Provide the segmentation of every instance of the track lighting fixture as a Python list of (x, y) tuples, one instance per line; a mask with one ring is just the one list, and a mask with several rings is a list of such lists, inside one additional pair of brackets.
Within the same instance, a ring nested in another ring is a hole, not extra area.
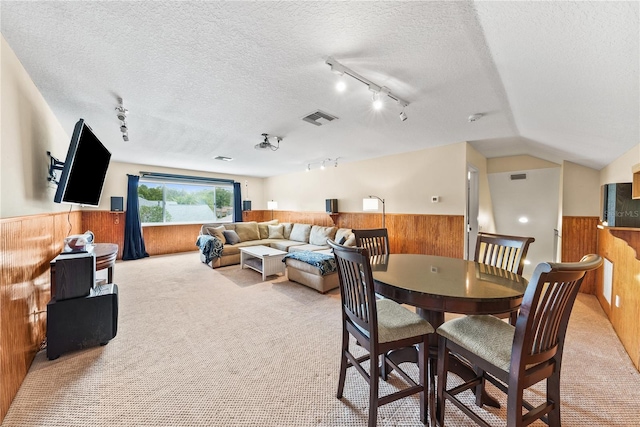
[(272, 151), (275, 151), (279, 149), (279, 145), (280, 141), (284, 138), (275, 136), (274, 136), (270, 138), (275, 139), (276, 143), (276, 145), (272, 144), (269, 140), (270, 136), (266, 133), (263, 133), (262, 135), (264, 139), (263, 142), (259, 143), (254, 146), (255, 149), (263, 150), (267, 150), (268, 149)]
[(335, 157), (337, 158), (327, 158), (319, 161), (313, 162), (309, 162), (306, 167), (305, 170), (307, 172), (311, 171), (311, 165), (314, 164), (320, 164), (319, 169), (321, 170), (325, 170), (327, 166), (327, 164), (333, 163), (336, 168), (338, 167), (338, 161), (339, 157)]
[(124, 108), (122, 98), (118, 98), (119, 105), (115, 109), (117, 113), (117, 117), (121, 124), (120, 129), (124, 141), (129, 141), (128, 133), (128, 129), (126, 121), (126, 117), (128, 112), (128, 110)]
[[(326, 60), (326, 64), (330, 66), (332, 72), (342, 77), (341, 80), (344, 80), (344, 75), (348, 75), (353, 78), (368, 86), (369, 90), (373, 92), (373, 109), (380, 110), (383, 106), (383, 100), (385, 95), (394, 100), (400, 105), (401, 109), (400, 117), (401, 121), (407, 121), (407, 116), (403, 109), (408, 106), (409, 102), (392, 93), (388, 87), (380, 86), (367, 79), (340, 63), (332, 57), (328, 57)], [(346, 88), (346, 84), (340, 84), (335, 87), (340, 91), (344, 91)]]

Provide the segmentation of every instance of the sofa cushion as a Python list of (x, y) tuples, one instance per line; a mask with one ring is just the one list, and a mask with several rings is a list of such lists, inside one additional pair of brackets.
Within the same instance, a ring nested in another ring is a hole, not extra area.
[(268, 234), (267, 238), (272, 239), (284, 239), (284, 227), (283, 223), (278, 225), (268, 225)]
[(205, 227), (206, 234), (216, 237), (221, 240), (222, 244), (226, 244), (226, 240), (224, 236), (225, 227), (222, 224), (221, 226), (215, 227)]
[[(344, 244), (346, 241), (353, 233), (352, 229), (348, 228), (338, 228), (336, 232), (334, 241), (340, 244)], [(343, 236), (345, 240), (343, 242), (342, 240)]]
[(309, 242), (309, 238), (312, 226), (311, 224), (294, 223), (290, 234), (289, 239), (295, 241), (307, 243)]
[(334, 239), (337, 229), (336, 227), (326, 227), (315, 225), (313, 225), (310, 232), (309, 239), (310, 244), (314, 245), (327, 246), (327, 239)]
[(236, 223), (235, 227), (235, 231), (239, 237), (241, 242), (253, 240), (260, 240), (260, 234), (257, 222), (253, 221), (250, 222)]
[(284, 222), (285, 223), (280, 223), (284, 226), (284, 230), (283, 234), (285, 239), (290, 239), (290, 235), (292, 230), (293, 224), (294, 223), (290, 223)]
[(272, 248), (284, 251), (289, 251), (291, 247), (296, 246), (300, 246), (305, 245), (304, 243), (285, 239), (283, 240), (274, 240), (269, 244)]
[(356, 244), (355, 234), (351, 234), (348, 239), (344, 242), (344, 246), (354, 247)]
[(326, 245), (322, 246), (323, 245), (301, 244), (300, 245), (296, 245), (289, 247), (288, 252), (304, 251), (308, 251), (313, 252), (323, 250), (330, 249), (330, 247)]
[(223, 234), (224, 234), (225, 239), (226, 243), (230, 245), (234, 245), (240, 242), (241, 241), (238, 235), (235, 231), (231, 230), (224, 230)]
[(260, 222), (258, 224), (259, 234), (259, 238), (261, 239), (265, 239), (269, 237), (269, 233), (268, 226), (270, 225), (274, 225), (278, 224), (278, 221), (279, 220), (275, 219), (270, 221)]

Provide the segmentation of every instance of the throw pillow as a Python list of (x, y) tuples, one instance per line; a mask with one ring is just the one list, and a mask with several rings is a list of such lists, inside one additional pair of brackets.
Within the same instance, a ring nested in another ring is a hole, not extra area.
[(310, 224), (305, 224), (295, 223), (292, 228), (289, 239), (290, 240), (307, 243), (309, 242), (309, 236), (311, 231), (312, 225)]
[(283, 236), (284, 234), (284, 239), (290, 239), (290, 236), (293, 225), (293, 223), (282, 223), (283, 227), (284, 225), (284, 229)]
[(336, 233), (337, 227), (326, 227), (314, 225), (311, 229), (309, 237), (309, 243), (313, 245), (323, 246), (327, 246), (327, 239), (334, 239)]
[(269, 238), (269, 231), (268, 226), (271, 225), (277, 225), (279, 220), (275, 219), (274, 220), (262, 222), (258, 223), (258, 224), (260, 239), (264, 239)]
[(351, 234), (344, 243), (344, 246), (355, 246), (356, 244), (355, 234)]
[(284, 227), (283, 223), (278, 225), (268, 225), (268, 232), (269, 230), (268, 238), (271, 239), (284, 239)]
[(238, 235), (235, 231), (231, 230), (225, 230), (223, 233), (227, 243), (233, 245), (237, 244), (241, 241)]
[(253, 221), (249, 222), (236, 223), (235, 227), (235, 231), (239, 237), (241, 242), (249, 241), (254, 240), (260, 240), (260, 234), (257, 222)]
[(349, 236), (353, 235), (352, 229), (348, 228), (339, 228), (336, 232), (334, 241), (339, 242), (342, 240), (343, 236), (345, 240), (346, 241), (349, 237)]
[(225, 244), (226, 240), (223, 232), (227, 229), (225, 229), (224, 225), (222, 225), (218, 227), (206, 227), (206, 230), (209, 235), (216, 237), (221, 240), (222, 243)]

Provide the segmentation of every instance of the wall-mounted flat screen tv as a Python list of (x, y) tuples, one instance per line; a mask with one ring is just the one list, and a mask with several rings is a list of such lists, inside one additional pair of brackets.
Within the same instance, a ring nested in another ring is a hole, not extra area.
[(62, 203), (77, 204), (89, 206), (98, 206), (111, 156), (111, 154), (95, 135), (91, 128), (85, 123), (84, 119), (80, 119), (75, 126), (54, 199), (55, 203)]

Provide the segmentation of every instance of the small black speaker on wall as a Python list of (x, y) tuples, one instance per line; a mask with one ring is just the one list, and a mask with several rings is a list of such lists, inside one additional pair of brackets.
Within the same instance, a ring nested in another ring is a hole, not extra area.
[(251, 211), (251, 201), (249, 200), (245, 200), (244, 202), (243, 200), (243, 205), (242, 210), (245, 211)]
[(338, 199), (326, 199), (326, 212), (329, 213), (338, 213)]
[(123, 211), (123, 197), (111, 197), (111, 208), (110, 210), (114, 212), (119, 212)]

